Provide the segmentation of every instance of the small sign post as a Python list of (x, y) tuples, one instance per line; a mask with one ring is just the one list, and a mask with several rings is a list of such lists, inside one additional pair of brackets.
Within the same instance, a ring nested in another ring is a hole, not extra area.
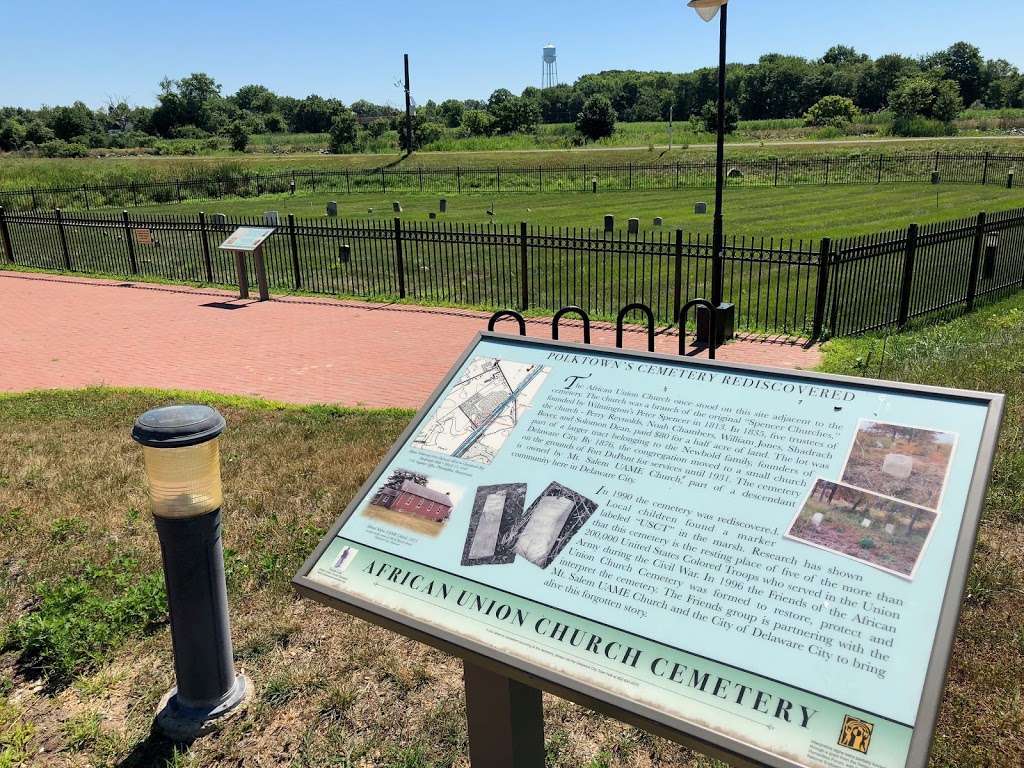
[(1004, 406), (1002, 395), (756, 367), (481, 332), (293, 579), (299, 593), (463, 658), (471, 761), (475, 767), (542, 768), (544, 754), (541, 689), (736, 765), (781, 768), (925, 768)]
[(269, 292), (262, 249), (262, 245), (275, 231), (277, 227), (251, 227), (243, 226), (235, 230), (218, 248), (234, 253), (237, 279), (239, 287), (239, 297), (243, 299), (249, 298), (249, 284), (246, 263), (246, 254), (252, 254), (254, 261), (258, 285), (260, 302), (269, 300)]

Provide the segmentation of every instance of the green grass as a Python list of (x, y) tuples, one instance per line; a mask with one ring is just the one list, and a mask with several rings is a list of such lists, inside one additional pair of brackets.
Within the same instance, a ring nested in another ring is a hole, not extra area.
[[(448, 213), (438, 216), (447, 222), (513, 224), (523, 221), (542, 226), (601, 228), (605, 214), (614, 214), (618, 226), (624, 228), (629, 217), (638, 217), (644, 229), (653, 230), (654, 216), (664, 217), (664, 229), (681, 228), (688, 232), (711, 232), (713, 216), (694, 214), (694, 202), (705, 201), (713, 211), (713, 190), (682, 190), (666, 191), (577, 193), (573, 192), (447, 195), (410, 193), (341, 195), (329, 193), (281, 195), (147, 206), (129, 212), (162, 214), (219, 212), (234, 216), (255, 216), (271, 210), (306, 218), (325, 218), (326, 201), (337, 200), (341, 219), (373, 222), (392, 217), (392, 202), (401, 201), (404, 221), (429, 221), (429, 212), (437, 212), (439, 197), (448, 198)], [(922, 224), (1024, 206), (1024, 186), (1010, 190), (997, 186), (933, 186), (906, 184), (815, 187), (728, 188), (725, 195), (726, 232), (738, 235), (815, 239), (825, 236), (839, 237), (876, 232), (916, 222)]]

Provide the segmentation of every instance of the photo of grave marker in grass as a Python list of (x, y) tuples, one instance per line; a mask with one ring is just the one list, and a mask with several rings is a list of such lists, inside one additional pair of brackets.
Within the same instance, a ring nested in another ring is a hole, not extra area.
[(440, 533), (450, 516), (461, 495), (461, 488), (434, 480), (421, 473), (404, 469), (395, 469), (371, 497), (370, 504), (362, 511), (365, 516), (418, 533), (434, 536)]
[(933, 511), (879, 495), (844, 484), (822, 479), (818, 479), (787, 532), (787, 537), (867, 564), (905, 578), (912, 578), (929, 539), (937, 516)]
[(573, 490), (557, 482), (552, 482), (529, 508), (518, 530), (513, 533), (515, 540), (515, 552), (541, 568), (546, 569), (587, 521), (597, 508), (597, 504)]
[(841, 479), (844, 483), (938, 511), (958, 437), (953, 433), (870, 420), (860, 420)]
[(517, 528), (522, 519), (525, 509), (526, 483), (511, 483), (499, 485), (479, 486), (477, 490), (472, 510), (461, 562), (464, 566), (513, 563), (515, 559), (514, 540), (510, 540), (509, 533)]

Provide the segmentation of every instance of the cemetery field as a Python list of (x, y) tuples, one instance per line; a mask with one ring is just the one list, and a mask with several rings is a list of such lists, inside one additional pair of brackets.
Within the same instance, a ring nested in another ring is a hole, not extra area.
[[(1012, 190), (994, 186), (933, 186), (910, 184), (824, 186), (820, 187), (727, 188), (725, 200), (726, 230), (728, 235), (814, 239), (855, 235), (974, 215), (981, 211), (1006, 210), (1024, 206), (1024, 185)], [(711, 232), (714, 190), (687, 190), (581, 193), (568, 192), (446, 195), (448, 212), (437, 219), (450, 222), (512, 224), (526, 221), (533, 225), (558, 227), (601, 228), (605, 214), (614, 214), (617, 226), (625, 230), (629, 217), (639, 217), (641, 228), (654, 231), (653, 218), (663, 217), (665, 229), (683, 228), (686, 232)], [(438, 211), (439, 195), (412, 193), (361, 193), (348, 195), (328, 193), (281, 195), (153, 205), (130, 209), (130, 214), (224, 213), (231, 216), (258, 216), (270, 210), (303, 218), (324, 217), (327, 200), (337, 200), (339, 218), (355, 221), (377, 221), (393, 217), (393, 202), (401, 202), (403, 221), (429, 221), (429, 213)], [(694, 214), (694, 202), (708, 202), (707, 215)]]
[[(96, 389), (78, 392), (42, 392), (0, 397), (0, 417), (7, 428), (0, 452), (0, 761), (4, 766), (117, 766), (121, 768), (224, 768), (241, 764), (405, 768), (467, 767), (461, 664), (448, 656), (294, 596), (288, 580), (411, 417), (411, 412), (287, 407), (238, 398)], [(1024, 723), (1018, 702), (1024, 681), (1024, 642), (1019, 603), (1024, 580), (1024, 380), (1024, 296), (1016, 296), (947, 324), (895, 336), (836, 340), (826, 344), (824, 368), (829, 371), (1008, 393), (1007, 409), (930, 765), (973, 768), (1024, 763)], [(150, 717), (172, 678), (156, 539), (147, 509), (141, 453), (128, 434), (134, 416), (151, 406), (186, 398), (215, 404), (231, 425), (222, 440), (227, 574), (237, 662), (255, 680), (256, 696), (247, 712), (218, 733), (179, 751), (150, 734)], [(547, 765), (556, 768), (724, 768), (675, 745), (546, 696)]]

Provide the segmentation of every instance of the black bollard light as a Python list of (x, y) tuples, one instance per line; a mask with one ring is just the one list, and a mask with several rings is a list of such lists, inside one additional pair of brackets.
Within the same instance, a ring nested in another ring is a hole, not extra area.
[(156, 719), (157, 729), (174, 741), (188, 741), (214, 728), (216, 720), (238, 709), (251, 695), (251, 684), (234, 667), (223, 560), (221, 518), (222, 499), (218, 437), (227, 425), (222, 415), (212, 408), (193, 404), (152, 409), (138, 418), (131, 433), (134, 440), (142, 445), (152, 509), (160, 544), (169, 606), (176, 684), (162, 699)]

